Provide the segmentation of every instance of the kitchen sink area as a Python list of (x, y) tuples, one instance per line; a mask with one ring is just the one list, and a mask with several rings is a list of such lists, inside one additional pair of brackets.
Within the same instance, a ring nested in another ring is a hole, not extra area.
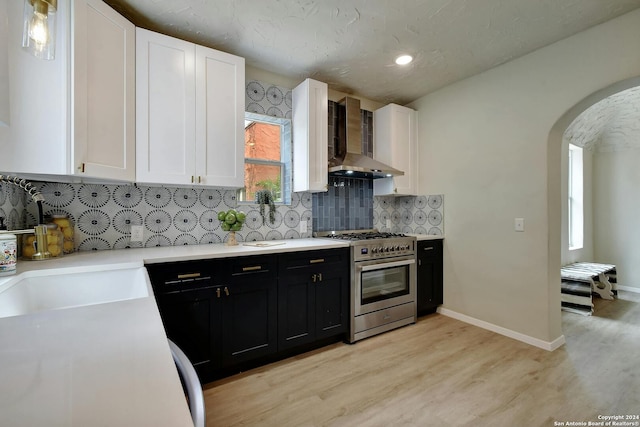
[(8, 283), (0, 293), (0, 318), (30, 314), (43, 311), (64, 309), (148, 297), (150, 284), (144, 267), (137, 268), (116, 270), (102, 270), (87, 272), (64, 273), (65, 270), (44, 275), (36, 275), (31, 272), (25, 274), (17, 280)]

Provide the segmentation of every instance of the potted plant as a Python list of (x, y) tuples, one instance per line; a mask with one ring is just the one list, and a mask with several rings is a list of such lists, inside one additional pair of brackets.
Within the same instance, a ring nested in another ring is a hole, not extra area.
[(275, 213), (276, 209), (275, 204), (275, 199), (274, 195), (272, 191), (267, 189), (257, 190), (255, 194), (255, 199), (256, 203), (260, 206), (259, 210), (261, 215), (263, 219), (263, 225), (265, 221), (265, 206), (268, 205), (269, 207), (269, 220), (272, 225), (275, 221)]

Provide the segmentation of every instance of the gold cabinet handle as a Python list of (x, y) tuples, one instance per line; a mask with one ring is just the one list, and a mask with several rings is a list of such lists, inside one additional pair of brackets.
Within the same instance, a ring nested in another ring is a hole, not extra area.
[(312, 277), (312, 282), (315, 283), (317, 279), (317, 278), (316, 274), (314, 274), (310, 277)]
[(191, 176), (191, 183), (194, 183), (195, 179), (194, 176)]
[(177, 279), (195, 278), (200, 277), (201, 275), (201, 273), (188, 273), (186, 274), (179, 274), (177, 277), (179, 278)]
[(322, 278), (322, 273), (318, 273), (319, 281), (320, 281), (324, 280)]
[(261, 266), (252, 266), (248, 267), (243, 267), (242, 270), (244, 272), (250, 271), (254, 271), (261, 270)]
[(321, 263), (325, 262), (325, 259), (324, 258), (321, 258), (317, 259), (313, 259), (308, 262), (311, 264)]
[(217, 288), (216, 291), (217, 298), (220, 298), (221, 294), (220, 292), (220, 288)]
[(426, 251), (429, 251), (434, 249), (434, 247), (424, 247), (425, 252)]
[(225, 286), (224, 289), (225, 295), (228, 296), (230, 295), (228, 288)]
[(201, 183), (202, 181), (202, 177), (200, 176), (198, 176), (198, 183)]

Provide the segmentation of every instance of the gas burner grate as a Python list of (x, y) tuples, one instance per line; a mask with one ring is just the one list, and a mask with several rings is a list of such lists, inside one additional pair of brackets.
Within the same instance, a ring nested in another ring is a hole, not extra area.
[(331, 234), (324, 237), (328, 237), (341, 240), (355, 241), (364, 240), (379, 239), (399, 237), (406, 237), (406, 235), (400, 233), (380, 232), (374, 231), (372, 232), (352, 232), (341, 234)]

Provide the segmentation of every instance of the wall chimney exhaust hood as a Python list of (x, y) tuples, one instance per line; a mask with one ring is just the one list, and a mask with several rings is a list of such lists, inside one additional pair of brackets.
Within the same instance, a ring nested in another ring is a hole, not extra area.
[(362, 154), (362, 141), (360, 107), (360, 100), (348, 97), (338, 103), (344, 107), (344, 118), (339, 114), (338, 139), (336, 150), (336, 154), (334, 158), (329, 159), (329, 176), (373, 179), (404, 175), (404, 172), (391, 167), (372, 158)]

